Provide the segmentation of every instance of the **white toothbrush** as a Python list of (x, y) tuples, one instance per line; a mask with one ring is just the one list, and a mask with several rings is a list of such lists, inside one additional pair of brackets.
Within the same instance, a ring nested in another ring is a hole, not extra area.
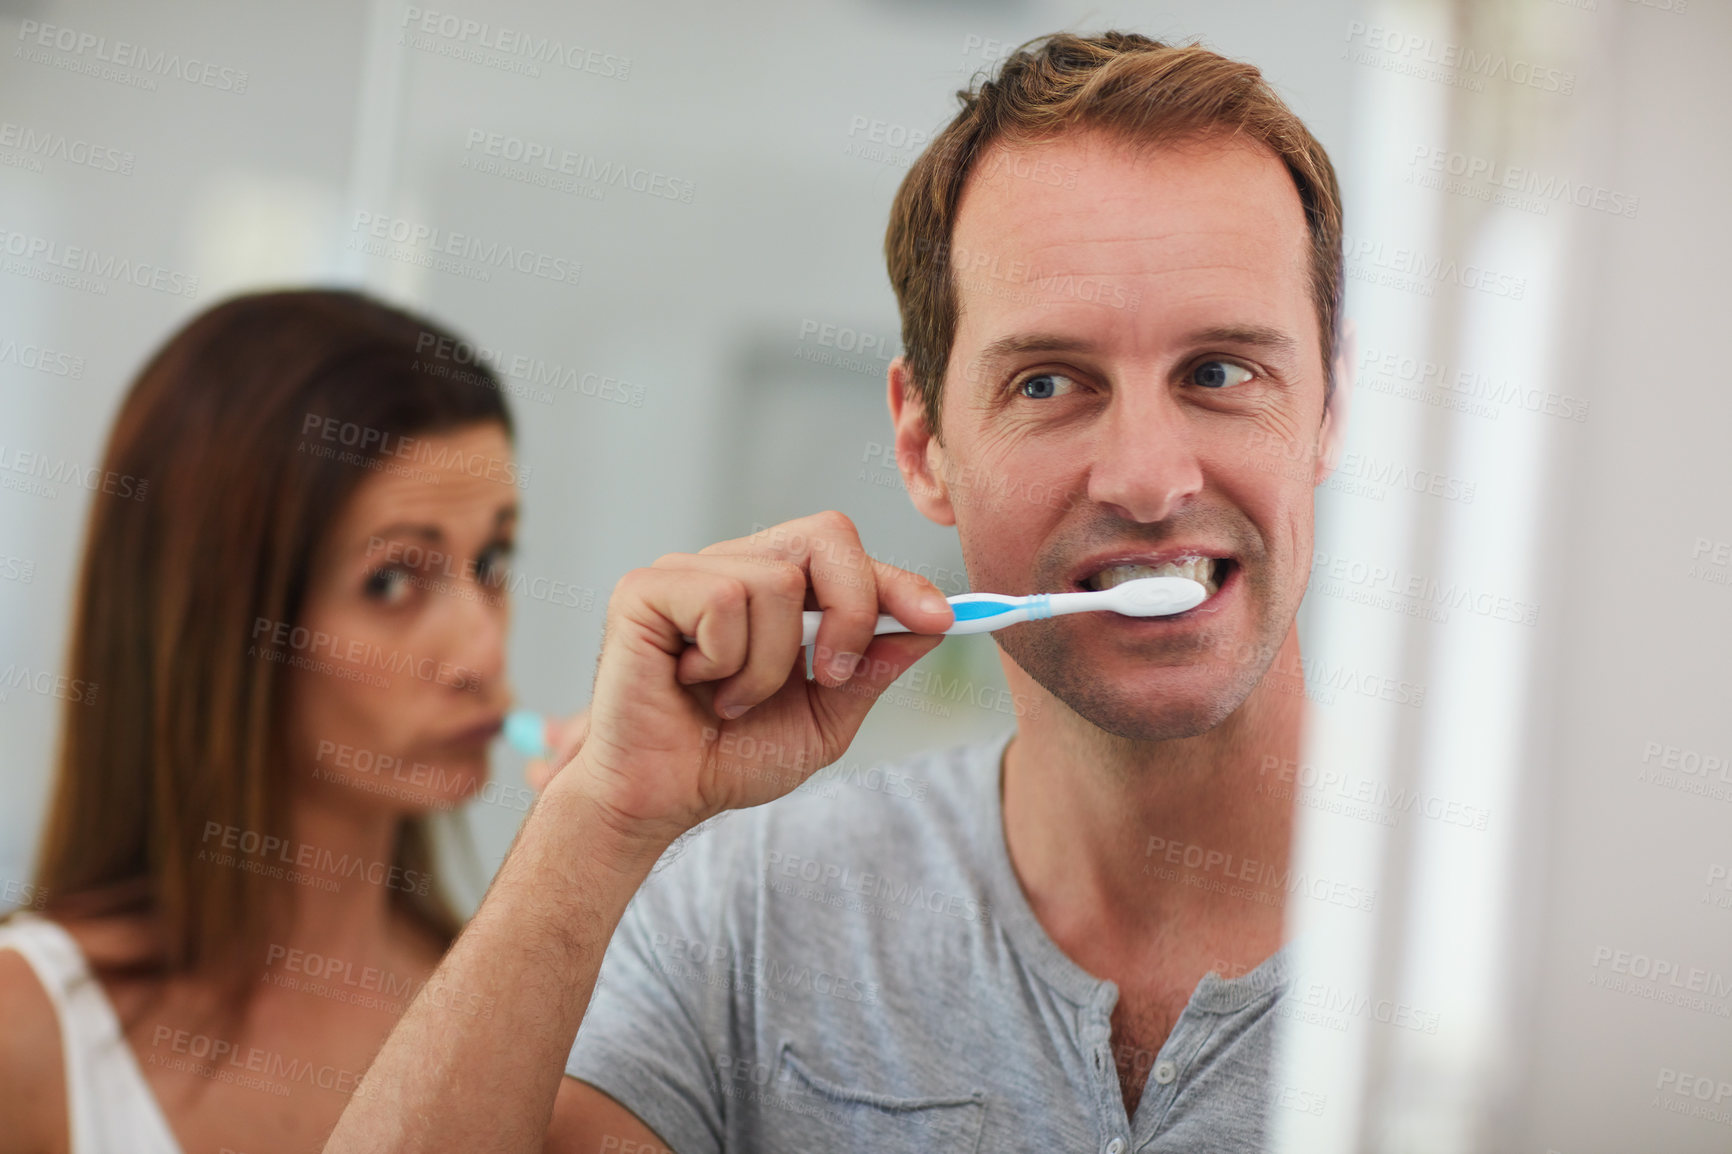
[[(956, 617), (952, 625), (942, 632), (946, 635), (974, 634), (995, 631), (1011, 625), (1070, 613), (1103, 611), (1138, 617), (1173, 615), (1193, 608), (1209, 596), (1202, 584), (1183, 577), (1148, 577), (1129, 580), (1106, 590), (1020, 596), (985, 593), (968, 593), (948, 598)], [(545, 719), (531, 710), (516, 710), (507, 719), (503, 736), (516, 748), (532, 757), (548, 757)], [(802, 647), (814, 644), (823, 611), (803, 611)], [(874, 635), (910, 632), (907, 627), (890, 615), (879, 615)]]
[[(987, 593), (968, 593), (948, 598), (956, 617), (952, 625), (942, 632), (946, 635), (974, 634), (994, 631), (1016, 624), (1071, 613), (1104, 611), (1139, 617), (1172, 615), (1193, 608), (1209, 596), (1202, 584), (1184, 577), (1147, 577), (1128, 580), (1106, 590), (1015, 596)], [(804, 611), (802, 646), (814, 644), (822, 611)], [(892, 616), (880, 615), (873, 633), (877, 635), (911, 631)]]

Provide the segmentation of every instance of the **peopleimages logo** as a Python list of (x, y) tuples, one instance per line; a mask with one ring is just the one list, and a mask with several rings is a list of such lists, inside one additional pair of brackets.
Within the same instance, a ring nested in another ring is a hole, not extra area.
[(1690, 554), (1691, 564), (1685, 575), (1712, 584), (1727, 585), (1732, 583), (1732, 541), (1722, 540), (1718, 541), (1702, 536), (1697, 536)]
[(0, 702), (4, 702), (12, 691), (21, 690), (78, 704), (89, 704), (95, 701), (98, 687), (96, 683), (73, 678), (47, 670), (40, 670), (12, 663), (0, 672)]
[(741, 975), (753, 979), (752, 986), (782, 1001), (786, 992), (809, 993), (840, 1000), (865, 1004), (877, 1004), (879, 997), (878, 983), (808, 965), (778, 960), (765, 955), (741, 953), (733, 945), (677, 936), (658, 930), (652, 937), (652, 946), (659, 956), (658, 963), (665, 973), (687, 966), (696, 968), (676, 976), (702, 977), (704, 972)]
[(27, 19), (20, 22), (17, 38), (21, 45), (14, 55), (25, 56), (34, 62), (67, 65), (38, 50), (51, 49), (70, 56), (76, 66), (69, 69), (102, 75), (101, 64), (142, 73), (146, 76), (178, 79), (190, 84), (238, 94), (247, 92), (248, 72), (173, 52), (159, 50), (62, 26)]
[(145, 1064), (174, 1072), (193, 1074), (207, 1081), (217, 1081), (278, 1096), (288, 1096), (294, 1082), (357, 1097), (366, 1097), (361, 1072), (190, 1031), (164, 1024), (156, 1026)]
[(902, 909), (921, 909), (967, 921), (987, 922), (990, 918), (989, 904), (983, 899), (969, 894), (952, 893), (844, 865), (772, 850), (766, 855), (764, 870), (766, 879), (774, 890), (779, 877), (806, 883), (813, 891), (800, 894), (833, 905), (844, 905), (841, 901), (822, 899), (848, 895), (882, 903), (898, 918)]
[(401, 42), (417, 49), (483, 64), (511, 64), (533, 76), (540, 76), (540, 65), (558, 66), (570, 70), (623, 81), (629, 78), (632, 59), (546, 36), (411, 5), (405, 8), (400, 30)]
[(1592, 967), (1596, 972), (1589, 976), (1589, 985), (1720, 1017), (1732, 1017), (1732, 977), (1718, 971), (1607, 945), (1598, 945), (1594, 950)]
[[(1449, 399), (1450, 406), (1496, 419), (1498, 410), (1489, 406), (1517, 409), (1579, 423), (1588, 419), (1590, 400), (1531, 387), (1519, 379), (1496, 377), (1487, 372), (1454, 367), (1439, 361), (1369, 346), (1359, 354), (1360, 377), (1356, 386), (1381, 392), (1420, 397)], [(1472, 405), (1482, 400), (1486, 405)]]
[(1445, 581), (1401, 570), (1399, 566), (1334, 555), (1320, 550), (1313, 553), (1312, 587), (1323, 593), (1386, 609), (1409, 603), (1425, 606), (1425, 611), (1406, 609), (1409, 613), (1446, 623), (1449, 610), (1460, 609), (1483, 617), (1531, 626), (1537, 621), (1537, 605), (1459, 580)]
[(132, 175), (136, 158), (132, 152), (51, 131), (42, 130), (4, 120), (0, 125), (0, 148), (14, 149), (36, 159), (54, 160), (77, 166), (124, 175)]
[[(466, 155), (462, 165), (473, 170), (541, 184), (536, 175), (569, 178), (598, 190), (615, 187), (661, 199), (691, 204), (695, 191), (695, 183), (657, 170), (627, 164), (545, 142), (476, 129), (466, 132), (465, 153), (480, 153), (482, 161)], [(576, 186), (553, 185), (563, 191), (578, 191)], [(505, 164), (521, 166), (514, 170)]]
[(1013, 258), (1007, 259), (995, 252), (975, 250), (945, 240), (923, 247), (936, 261), (947, 262), (955, 277), (966, 278), (975, 289), (987, 295), (1020, 303), (1053, 303), (1060, 300), (1072, 300), (1134, 312), (1140, 304), (1141, 289), (1129, 290), (1112, 280), (1089, 274), (1081, 275), (1041, 270), (1029, 262)]
[(492, 270), (509, 270), (557, 283), (576, 285), (581, 281), (582, 263), (567, 257), (514, 246), (397, 217), (357, 210), (346, 247), (366, 253), (489, 282)]
[[(1150, 835), (1147, 839), (1142, 874), (1166, 881), (1182, 880), (1186, 885), (1223, 892), (1268, 904), (1280, 904), (1283, 895), (1299, 895), (1328, 903), (1369, 912), (1375, 907), (1376, 889), (1289, 869), (1284, 864), (1250, 858), (1196, 844)], [(1212, 880), (1227, 884), (1222, 889), (1209, 884)], [(1182, 877), (1178, 869), (1189, 871), (1190, 876)], [(1241, 881), (1246, 886), (1231, 886)]]
[(58, 495), (57, 485), (71, 485), (129, 500), (143, 501), (149, 490), (149, 480), (83, 465), (61, 458), (50, 458), (44, 453), (17, 450), (0, 443), (0, 487), (52, 498)]
[(440, 438), (416, 437), (309, 412), (304, 417), (302, 451), (307, 451), (308, 437), (314, 437), (333, 446), (354, 450), (358, 457), (357, 463), (387, 458), (404, 461), (431, 471), (428, 475), (436, 480), (438, 471), (455, 470), (472, 477), (502, 481), (523, 489), (533, 466), (518, 464), (514, 459), (497, 457), (477, 451), (467, 453)]
[(86, 246), (70, 245), (39, 235), (13, 231), (0, 226), (0, 254), (48, 266), (38, 270), (29, 265), (7, 265), (6, 271), (65, 284), (76, 289), (106, 295), (108, 282), (125, 282), (143, 288), (179, 296), (197, 297), (199, 277), (146, 262), (136, 261)]
[(1432, 283), (1449, 284), (1507, 299), (1520, 300), (1525, 297), (1526, 278), (1472, 263), (1464, 263), (1405, 247), (1391, 247), (1381, 241), (1343, 235), (1343, 248), (1349, 276), (1431, 296)]
[(1574, 72), (1544, 65), (1497, 51), (1485, 51), (1418, 33), (1408, 32), (1352, 20), (1347, 27), (1346, 40), (1382, 54), (1383, 62), (1411, 66), (1415, 75), (1427, 76), (1419, 67), (1428, 66), (1446, 71), (1464, 80), (1483, 81), (1491, 78), (1562, 95), (1574, 93), (1576, 77)]
[(1414, 147), (1410, 162), (1410, 178), (1422, 168), (1440, 177), (1459, 178), (1461, 188), (1434, 183), (1430, 186), (1477, 197), (1544, 214), (1552, 203), (1566, 203), (1616, 216), (1636, 218), (1641, 198), (1624, 192), (1475, 155), (1422, 144)]
[(391, 889), (423, 895), (429, 893), (431, 874), (318, 846), (213, 821), (206, 821), (197, 860), (217, 865), (238, 866), (249, 872), (290, 880), (336, 893), (338, 879), (363, 881)]
[(1265, 754), (1259, 769), (1257, 792), (1286, 798), (1297, 792), (1302, 799), (1317, 803), (1314, 807), (1335, 810), (1328, 802), (1339, 802), (1348, 807), (1345, 816), (1364, 817), (1392, 827), (1401, 815), (1414, 814), (1444, 823), (1476, 830), (1486, 830), (1490, 811), (1454, 799), (1352, 775), (1333, 769), (1320, 769), (1312, 764)]
[(76, 379), (83, 378), (86, 364), (84, 357), (30, 343), (23, 343), (7, 338), (0, 338), (0, 366), (11, 364), (49, 375)]
[(254, 622), (248, 656), (323, 673), (384, 688), (390, 684), (389, 676), (367, 672), (375, 668), (389, 675), (406, 675), (437, 684), (475, 689), (479, 679), (466, 667), (392, 648), (279, 620), (257, 617)]
[(460, 367), (475, 365), (486, 367), (510, 379), (523, 382), (530, 389), (560, 390), (611, 403), (642, 408), (646, 393), (645, 387), (616, 377), (519, 353), (513, 353), (423, 331), (417, 338), (416, 353)]

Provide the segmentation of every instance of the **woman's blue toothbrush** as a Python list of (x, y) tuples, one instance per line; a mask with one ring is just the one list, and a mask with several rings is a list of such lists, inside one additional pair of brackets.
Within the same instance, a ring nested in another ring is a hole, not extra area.
[(532, 710), (518, 709), (509, 713), (505, 719), (503, 735), (512, 747), (532, 758), (548, 758), (552, 752), (546, 740), (547, 721), (544, 717)]
[[(947, 635), (973, 634), (993, 631), (1024, 622), (1072, 613), (1106, 611), (1128, 616), (1163, 616), (1181, 613), (1201, 603), (1209, 595), (1202, 584), (1183, 577), (1147, 577), (1128, 580), (1106, 590), (1020, 596), (970, 592), (949, 598), (956, 619), (943, 633)], [(513, 747), (531, 757), (548, 757), (545, 718), (530, 710), (516, 710), (507, 716), (503, 734)], [(814, 644), (823, 611), (804, 611), (802, 646)], [(874, 632), (878, 635), (911, 631), (892, 616), (880, 615)]]

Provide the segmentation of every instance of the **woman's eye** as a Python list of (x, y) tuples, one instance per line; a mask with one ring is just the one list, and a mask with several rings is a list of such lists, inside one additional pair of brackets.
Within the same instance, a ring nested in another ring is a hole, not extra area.
[(500, 546), (488, 550), (481, 555), (477, 562), (476, 569), (476, 577), (482, 584), (497, 588), (503, 587), (506, 583), (509, 575), (512, 550), (507, 546)]
[(370, 598), (391, 606), (401, 604), (412, 592), (413, 580), (411, 574), (404, 569), (393, 566), (380, 569), (370, 574), (365, 582), (365, 594)]
[(1068, 393), (1074, 389), (1075, 381), (1061, 374), (1051, 373), (1043, 373), (1024, 380), (1018, 387), (1020, 395), (1032, 399), (1046, 399)]
[(1191, 374), (1191, 382), (1204, 388), (1217, 389), (1240, 384), (1256, 375), (1242, 366), (1230, 362), (1214, 360), (1199, 364)]

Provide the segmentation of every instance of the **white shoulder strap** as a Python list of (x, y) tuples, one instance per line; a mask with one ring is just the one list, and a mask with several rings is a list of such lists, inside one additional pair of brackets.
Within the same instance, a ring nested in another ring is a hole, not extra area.
[(91, 973), (74, 939), (58, 923), (24, 912), (0, 924), (0, 949), (16, 950), (32, 968), (55, 1009), (61, 1029), (71, 1154), (104, 1154), (124, 1149), (144, 1154), (183, 1154), (124, 1036), (117, 1016), (100, 984)]

